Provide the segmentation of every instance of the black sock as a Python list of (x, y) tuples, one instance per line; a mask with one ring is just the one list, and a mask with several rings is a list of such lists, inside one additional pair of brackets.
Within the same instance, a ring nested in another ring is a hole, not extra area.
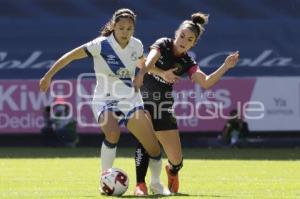
[(149, 156), (145, 149), (143, 147), (141, 143), (139, 143), (136, 149), (135, 153), (135, 157), (136, 175), (136, 179), (137, 183), (144, 183), (147, 172), (149, 161)]
[(168, 161), (171, 167), (170, 166), (170, 171), (173, 175), (177, 175), (179, 171), (183, 166), (183, 158), (180, 163), (177, 165), (172, 164), (168, 159)]

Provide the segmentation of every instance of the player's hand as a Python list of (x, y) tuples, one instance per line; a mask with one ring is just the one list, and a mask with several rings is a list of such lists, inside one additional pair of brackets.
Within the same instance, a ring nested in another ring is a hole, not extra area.
[(133, 83), (135, 90), (135, 92), (139, 92), (138, 91), (143, 84), (144, 76), (140, 71), (135, 77), (134, 81), (133, 79)]
[(171, 69), (164, 71), (161, 77), (167, 82), (172, 84), (181, 79), (180, 78), (180, 77), (174, 74), (174, 73), (177, 69), (178, 68), (174, 68), (172, 69)]
[(47, 91), (51, 83), (51, 81), (52, 79), (46, 76), (45, 76), (42, 78), (41, 79), (39, 83), (40, 91), (45, 92)]
[(224, 62), (224, 64), (227, 69), (231, 69), (231, 68), (235, 67), (235, 66), (237, 63), (239, 59), (239, 51), (237, 51), (233, 53), (228, 56), (227, 57)]

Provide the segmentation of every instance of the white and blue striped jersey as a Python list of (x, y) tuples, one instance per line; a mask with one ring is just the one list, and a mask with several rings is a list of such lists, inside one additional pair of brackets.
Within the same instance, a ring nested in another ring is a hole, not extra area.
[(112, 33), (110, 36), (106, 37), (101, 36), (86, 44), (85, 46), (85, 50), (88, 55), (93, 57), (95, 74), (96, 75), (97, 83), (94, 91), (94, 95), (92, 105), (93, 112), (97, 122), (102, 113), (106, 111), (110, 111), (118, 113), (119, 117), (119, 123), (127, 122), (131, 115), (138, 109), (143, 109), (144, 104), (143, 103), (142, 97), (140, 92), (135, 92), (132, 81), (135, 75), (138, 59), (143, 56), (143, 46), (140, 40), (133, 37), (132, 36), (127, 46), (123, 49), (119, 46)]
[(139, 58), (143, 56), (143, 46), (141, 41), (136, 38), (132, 37), (131, 38), (127, 46), (123, 49), (119, 46), (112, 33), (110, 36), (106, 37), (101, 36), (87, 43), (85, 49), (87, 54), (93, 57), (94, 65), (94, 70), (96, 75), (97, 83), (95, 90), (94, 95), (101, 98), (110, 99), (119, 99), (132, 97), (134, 93), (134, 89), (132, 84), (132, 80), (135, 75), (137, 63)]

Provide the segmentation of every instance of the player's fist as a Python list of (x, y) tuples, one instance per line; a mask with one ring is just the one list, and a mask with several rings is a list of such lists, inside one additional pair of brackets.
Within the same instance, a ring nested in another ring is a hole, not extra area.
[(233, 53), (228, 56), (227, 57), (224, 62), (225, 67), (229, 69), (234, 68), (237, 63), (239, 59), (239, 51), (237, 51)]
[(174, 72), (177, 71), (177, 68), (174, 68), (164, 71), (163, 72), (161, 75), (162, 78), (167, 82), (172, 84), (179, 80), (180, 80), (180, 76), (175, 75)]

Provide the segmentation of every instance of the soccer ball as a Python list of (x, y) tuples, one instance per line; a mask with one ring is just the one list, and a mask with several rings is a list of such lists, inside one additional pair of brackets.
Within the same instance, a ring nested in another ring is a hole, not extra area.
[(124, 194), (127, 191), (129, 183), (129, 179), (127, 175), (123, 170), (116, 168), (110, 168), (102, 173), (100, 184), (100, 192), (107, 195), (114, 196), (120, 196)]

